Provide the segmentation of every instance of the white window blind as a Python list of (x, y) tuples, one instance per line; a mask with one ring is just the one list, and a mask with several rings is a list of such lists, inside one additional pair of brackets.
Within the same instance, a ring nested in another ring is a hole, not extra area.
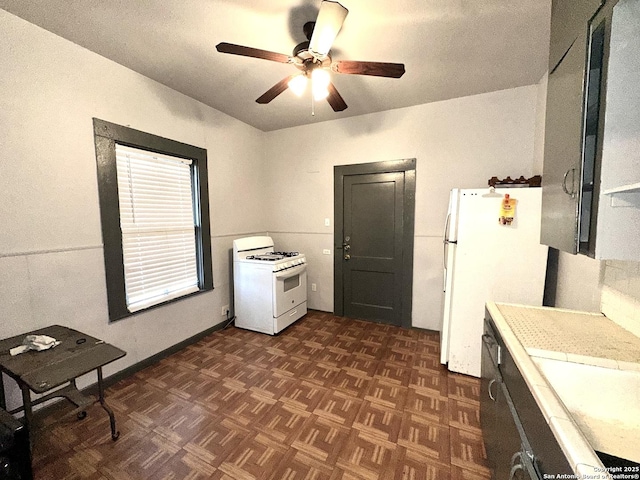
[(116, 144), (116, 155), (120, 220), (122, 236), (126, 298), (128, 311), (134, 312), (199, 290), (198, 279), (198, 258), (196, 248), (192, 176), (190, 160), (164, 155)]

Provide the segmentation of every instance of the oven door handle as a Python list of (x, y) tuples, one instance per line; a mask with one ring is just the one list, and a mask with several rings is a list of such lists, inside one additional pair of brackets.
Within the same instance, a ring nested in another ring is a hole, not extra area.
[(301, 264), (301, 265), (277, 272), (275, 274), (275, 278), (279, 280), (283, 280), (292, 277), (301, 273), (306, 270), (306, 264)]

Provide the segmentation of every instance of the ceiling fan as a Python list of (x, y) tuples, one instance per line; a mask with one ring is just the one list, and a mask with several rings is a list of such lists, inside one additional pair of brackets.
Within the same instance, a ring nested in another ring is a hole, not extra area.
[(331, 81), (329, 71), (340, 74), (364, 75), (395, 78), (400, 78), (405, 72), (404, 64), (379, 62), (349, 61), (333, 61), (330, 55), (332, 45), (349, 11), (337, 1), (322, 0), (316, 22), (307, 22), (303, 28), (307, 41), (300, 43), (294, 48), (292, 56), (245, 46), (221, 42), (216, 47), (218, 52), (262, 59), (283, 63), (293, 64), (300, 72), (286, 77), (268, 90), (255, 101), (265, 105), (289, 88), (298, 96), (303, 95), (307, 84), (311, 82), (313, 98), (318, 101), (326, 98), (333, 110), (337, 112), (345, 110), (347, 105)]

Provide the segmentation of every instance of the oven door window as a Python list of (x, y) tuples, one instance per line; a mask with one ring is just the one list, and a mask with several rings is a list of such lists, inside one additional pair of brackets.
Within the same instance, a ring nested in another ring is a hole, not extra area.
[(287, 278), (284, 281), (284, 292), (287, 292), (299, 286), (300, 284), (300, 275), (295, 275), (295, 276)]

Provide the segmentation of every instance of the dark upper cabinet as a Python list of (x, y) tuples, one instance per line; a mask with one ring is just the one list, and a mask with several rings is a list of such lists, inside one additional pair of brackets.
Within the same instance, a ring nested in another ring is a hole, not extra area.
[[(582, 253), (598, 259), (640, 260), (640, 177), (640, 0), (608, 0), (604, 3), (589, 1), (553, 2), (552, 18), (551, 63), (558, 62), (549, 70), (545, 126), (541, 243), (572, 253)], [(577, 21), (583, 22), (580, 28), (574, 27)]]
[(549, 71), (553, 71), (563, 57), (568, 51), (570, 47), (578, 37), (586, 32), (587, 23), (598, 10), (600, 6), (604, 4), (604, 0), (553, 0), (552, 5), (549, 62)]
[(558, 66), (549, 74), (547, 92), (543, 178), (541, 243), (545, 244), (566, 252), (576, 253), (578, 246), (578, 209), (579, 201), (578, 186), (582, 172), (581, 168), (583, 101), (583, 93), (587, 39), (584, 33), (574, 41)]

